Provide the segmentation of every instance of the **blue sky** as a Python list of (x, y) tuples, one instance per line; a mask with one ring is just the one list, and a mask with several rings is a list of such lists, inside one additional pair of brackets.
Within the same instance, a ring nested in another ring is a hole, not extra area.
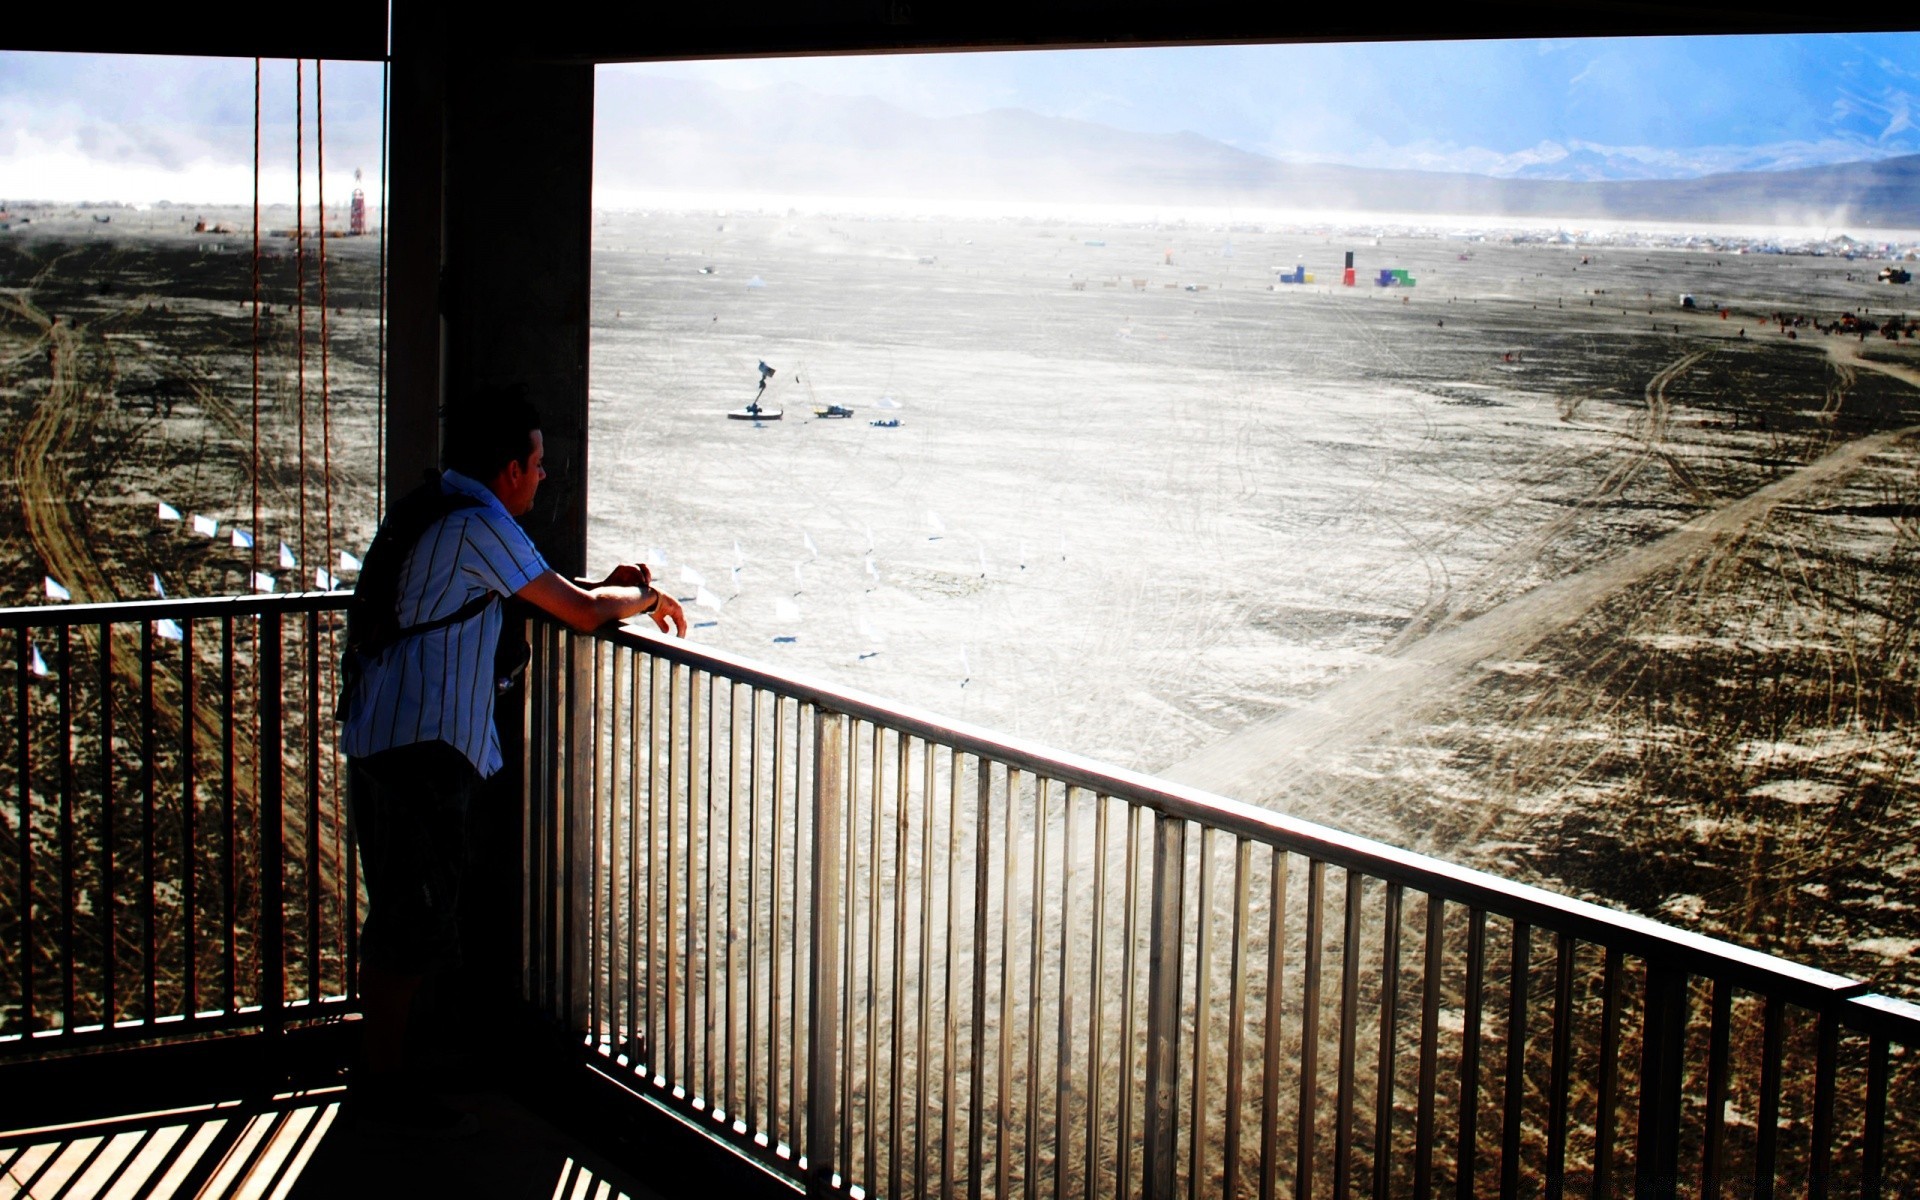
[[(1293, 160), (1569, 177), (1686, 176), (1713, 170), (1782, 167), (1920, 152), (1920, 32), (1867, 35), (1626, 39), (1054, 51), (623, 65), (602, 70), (697, 78), (735, 89), (790, 82), (830, 95), (873, 96), (920, 115), (948, 116), (1010, 106), (1150, 133), (1195, 132), (1244, 149)], [(0, 52), (0, 198), (243, 201), (251, 193), (252, 61)], [(334, 63), (327, 74), (328, 193), (344, 196), (355, 167), (378, 172), (380, 72), (375, 64)], [(271, 200), (293, 194), (293, 64), (265, 64), (263, 189)], [(601, 121), (644, 122), (645, 114), (601, 111)]]
[(608, 70), (697, 78), (736, 88), (790, 81), (832, 95), (873, 95), (921, 115), (955, 115), (995, 107), (1017, 107), (1150, 133), (1194, 132), (1249, 150), (1289, 159), (1511, 173), (1542, 153), (1542, 144), (1627, 149), (1665, 175), (1761, 165), (1787, 166), (1920, 151), (1920, 32), (1870, 35), (1626, 39), (1216, 47), (801, 59), (620, 66)]

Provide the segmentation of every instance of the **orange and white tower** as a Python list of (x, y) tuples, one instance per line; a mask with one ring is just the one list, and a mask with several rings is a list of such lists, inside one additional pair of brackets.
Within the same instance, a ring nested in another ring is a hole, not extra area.
[(362, 175), (361, 170), (355, 169), (356, 187), (352, 190), (349, 219), (349, 236), (364, 236), (367, 232), (367, 216), (365, 194), (359, 185)]

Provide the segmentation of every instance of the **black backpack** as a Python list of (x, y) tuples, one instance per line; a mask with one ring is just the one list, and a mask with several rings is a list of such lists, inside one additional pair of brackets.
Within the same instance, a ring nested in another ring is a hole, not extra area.
[(479, 614), (496, 598), (490, 593), (472, 599), (450, 614), (413, 626), (400, 626), (396, 612), (401, 566), (428, 531), (453, 512), (481, 505), (479, 500), (465, 494), (443, 492), (437, 477), (430, 477), (396, 503), (383, 522), (365, 556), (347, 612), (346, 643), (342, 656), (341, 687), (335, 717), (346, 721), (368, 666), (402, 639), (464, 622)]

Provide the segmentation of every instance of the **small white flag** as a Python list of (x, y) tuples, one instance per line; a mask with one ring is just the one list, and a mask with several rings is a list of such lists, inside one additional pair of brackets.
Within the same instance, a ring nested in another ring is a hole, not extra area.
[(184, 636), (183, 628), (173, 619), (162, 619), (154, 623), (156, 633), (162, 638), (173, 641), (182, 641)]
[(29, 671), (35, 676), (41, 678), (46, 678), (50, 676), (50, 670), (38, 646), (33, 644), (30, 651)]
[(340, 570), (345, 571), (358, 571), (360, 567), (360, 560), (343, 550), (340, 553)]
[(51, 600), (65, 602), (71, 599), (70, 591), (49, 575), (45, 577), (44, 587), (46, 597)]
[(324, 568), (316, 567), (314, 574), (315, 587), (319, 590), (327, 591), (338, 590), (341, 582), (334, 576), (327, 572)]
[(680, 572), (680, 582), (694, 585), (696, 587), (703, 587), (705, 582), (703, 575), (692, 567), (683, 565)]
[(989, 566), (988, 561), (984, 553), (984, 548), (979, 548), (978, 552), (980, 569), (983, 577), (987, 575), (989, 571)]
[(793, 566), (793, 570), (795, 581), (797, 587), (804, 587), (804, 580), (802, 568), (804, 562), (796, 562)]
[(670, 560), (663, 550), (656, 547), (649, 547), (645, 561), (653, 570), (657, 572), (663, 569), (668, 565)]
[(166, 592), (162, 582), (157, 573), (151, 574), (151, 582), (155, 595), (160, 598), (166, 598)]
[(807, 531), (803, 530), (803, 544), (813, 559), (819, 558), (819, 552), (816, 544)]
[(290, 570), (296, 568), (299, 564), (297, 559), (290, 547), (283, 540), (279, 545), (279, 564), (282, 569)]
[(232, 528), (230, 532), (230, 543), (233, 548), (251, 548), (254, 543), (253, 534), (238, 528)]
[(157, 508), (157, 518), (162, 521), (181, 521), (181, 512), (165, 502), (159, 502)]
[(266, 572), (254, 572), (253, 577), (253, 586), (255, 591), (270, 593), (275, 590), (275, 581), (274, 576)]
[(218, 524), (215, 519), (196, 514), (191, 519), (192, 530), (195, 534), (211, 538), (217, 534)]
[(870, 554), (874, 551), (875, 543), (873, 533), (870, 524), (865, 526), (868, 553)]
[(960, 658), (963, 674), (966, 678), (970, 678), (971, 674), (971, 667), (967, 652), (963, 645), (960, 649)]
[(734, 556), (735, 560), (735, 569), (745, 566), (745, 559), (740, 544), (736, 539), (733, 543)]
[(863, 639), (870, 643), (878, 643), (881, 639), (878, 633), (871, 624), (866, 615), (862, 613), (857, 622), (857, 629)]
[(709, 591), (703, 586), (698, 586), (694, 603), (717, 613), (724, 607), (725, 601)]
[(730, 581), (733, 594), (737, 595), (740, 591), (740, 567), (730, 568)]
[(927, 510), (926, 517), (928, 527), (933, 531), (931, 536), (935, 538), (946, 535), (947, 529), (940, 517), (933, 510)]
[(875, 561), (870, 555), (865, 560), (865, 567), (868, 574), (877, 582), (880, 578)]
[(789, 622), (801, 620), (801, 613), (798, 607), (789, 599), (782, 597), (776, 597), (774, 603), (776, 619)]

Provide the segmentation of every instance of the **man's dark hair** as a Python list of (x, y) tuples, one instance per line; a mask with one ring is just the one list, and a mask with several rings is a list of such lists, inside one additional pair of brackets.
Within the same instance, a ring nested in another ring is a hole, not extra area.
[(531, 433), (543, 426), (537, 409), (526, 399), (524, 386), (475, 388), (462, 400), (447, 406), (445, 460), (447, 467), (480, 482), (488, 483), (512, 461), (524, 462), (533, 451)]

